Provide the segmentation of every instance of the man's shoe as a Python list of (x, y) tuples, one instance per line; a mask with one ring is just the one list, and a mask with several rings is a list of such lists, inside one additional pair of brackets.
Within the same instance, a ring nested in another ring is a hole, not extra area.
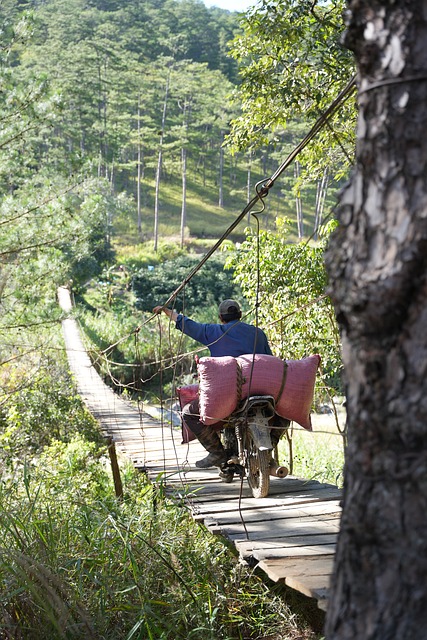
[(220, 471), (219, 476), (224, 483), (231, 483), (233, 480), (234, 476), (234, 472), (230, 470), (226, 470), (224, 471)]
[(222, 464), (227, 461), (227, 454), (224, 450), (213, 453), (209, 453), (209, 455), (202, 459), (196, 462), (195, 465), (198, 468), (205, 469), (217, 466), (219, 467)]

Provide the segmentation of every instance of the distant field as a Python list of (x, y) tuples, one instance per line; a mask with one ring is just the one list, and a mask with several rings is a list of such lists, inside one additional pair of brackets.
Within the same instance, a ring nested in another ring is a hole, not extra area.
[[(224, 208), (218, 206), (219, 193), (217, 184), (213, 181), (205, 182), (189, 177), (187, 185), (187, 202), (186, 237), (195, 238), (218, 239), (247, 205), (247, 172), (241, 167), (234, 170), (233, 180), (228, 176), (224, 188)], [(265, 210), (259, 214), (261, 228), (275, 230), (275, 217), (286, 217), (291, 220), (290, 241), (297, 239), (296, 203), (293, 175), (285, 175), (276, 182), (265, 201)], [(159, 223), (159, 237), (180, 238), (182, 190), (181, 181), (175, 174), (162, 181), (160, 188)], [(301, 198), (304, 226), (304, 237), (310, 237), (313, 232), (315, 217), (315, 206), (317, 185), (313, 183), (301, 188)], [(152, 237), (154, 226), (154, 182), (145, 184), (142, 213), (142, 234), (145, 240)], [(133, 219), (117, 220), (113, 222), (113, 234), (117, 243), (128, 244), (138, 241), (136, 211)], [(241, 241), (244, 237), (245, 226), (254, 221), (246, 216), (229, 237), (234, 241)], [(322, 216), (327, 217), (336, 201), (334, 188), (330, 187)], [(253, 171), (251, 175), (250, 199), (256, 195), (255, 184), (263, 178), (261, 173)], [(255, 209), (261, 209), (260, 202)]]

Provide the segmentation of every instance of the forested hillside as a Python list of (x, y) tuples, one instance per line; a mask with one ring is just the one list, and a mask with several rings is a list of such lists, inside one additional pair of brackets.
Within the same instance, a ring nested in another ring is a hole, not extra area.
[[(0, 184), (2, 228), (1, 253), (2, 322), (6, 331), (48, 324), (57, 317), (55, 286), (71, 280), (75, 291), (103, 272), (101, 287), (107, 287), (106, 301), (112, 302), (111, 275), (116, 252), (135, 283), (143, 281), (153, 288), (145, 270), (135, 277), (139, 268), (177, 256), (177, 246), (184, 250), (200, 239), (217, 239), (253, 195), (255, 182), (269, 176), (312, 124), (320, 110), (347, 80), (342, 73), (348, 62), (339, 48), (340, 7), (311, 10), (311, 5), (278, 2), (274, 13), (267, 4), (259, 13), (250, 13), (244, 20), (235, 13), (207, 7), (199, 0), (127, 0), (119, 2), (87, 2), (83, 0), (5, 0), (0, 8), (4, 44), (0, 52), (1, 95)], [(277, 248), (283, 259), (289, 242), (312, 236), (314, 223), (320, 225), (328, 187), (335, 175), (342, 177), (346, 172), (345, 145), (350, 145), (351, 105), (324, 129), (333, 133), (321, 139), (324, 151), (321, 160), (317, 153), (305, 160), (311, 173), (301, 183), (298, 174), (305, 169), (298, 160), (274, 186), (258, 218), (267, 233), (280, 231)], [(264, 288), (291, 287), (289, 276), (282, 271), (271, 272), (267, 262), (263, 268)], [(276, 49), (275, 83), (261, 73)], [(289, 303), (283, 293), (271, 320), (275, 323)], [(164, 298), (177, 286), (170, 266), (171, 279), (162, 283)], [(244, 220), (231, 239), (244, 241)], [(301, 285), (296, 283), (298, 294), (292, 297), (296, 309), (301, 304)], [(248, 251), (238, 256), (239, 265), (252, 262)], [(240, 285), (249, 287), (245, 279), (252, 271), (240, 271)], [(149, 309), (139, 290), (134, 289), (143, 310)], [(305, 91), (292, 93), (293, 77)], [(290, 217), (290, 223), (276, 225), (276, 218)], [(166, 240), (170, 244), (164, 253), (158, 243)], [(298, 25), (298, 39), (287, 25)], [(276, 39), (283, 28), (289, 39)], [(252, 283), (246, 293), (248, 299), (253, 298)], [(251, 140), (256, 129), (261, 137)], [(277, 344), (285, 342), (278, 333)], [(263, 314), (270, 318), (270, 307)]]
[[(225, 144), (233, 121), (239, 118), (241, 102), (229, 100), (239, 82), (237, 62), (227, 54), (231, 38), (242, 35), (243, 24), (237, 14), (215, 8), (209, 9), (199, 0), (126, 0), (119, 2), (86, 2), (82, 0), (57, 0), (33, 1), (4, 0), (0, 8), (3, 44), (0, 53), (1, 94), (0, 183), (2, 227), (2, 288), (10, 293), (5, 312), (21, 313), (19, 323), (24, 325), (34, 309), (51, 319), (54, 307), (54, 286), (71, 278), (75, 284), (83, 283), (106, 263), (118, 241), (134, 245), (152, 239), (156, 251), (160, 240), (171, 237), (182, 247), (189, 237), (217, 238), (246, 203), (257, 181), (268, 176), (305, 132), (311, 121), (289, 122), (288, 127), (278, 126), (259, 144), (233, 155)], [(297, 238), (296, 209), (300, 214), (300, 234), (310, 236), (316, 211), (321, 214), (328, 183), (337, 167), (328, 160), (328, 167), (320, 166), (296, 199), (294, 167), (278, 182), (268, 197), (262, 220), (264, 228), (275, 230), (275, 217), (288, 215), (293, 221), (289, 237)], [(244, 223), (236, 235), (242, 238)]]
[[(56, 0), (22, 2), (6, 0), (0, 9), (0, 20), (10, 40), (3, 51), (2, 70), (5, 102), (1, 105), (3, 120), (11, 130), (3, 139), (3, 147), (7, 147), (8, 161), (3, 163), (2, 182), (4, 191), (15, 191), (38, 175), (49, 181), (66, 180), (71, 186), (88, 177), (103, 179), (109, 187), (108, 202), (103, 204), (106, 225), (133, 240), (154, 238), (156, 243), (164, 235), (200, 235), (217, 236), (226, 225), (228, 218), (243, 208), (257, 180), (268, 176), (303, 133), (308, 124), (303, 122), (280, 133), (259, 148), (232, 156), (224, 142), (230, 130), (230, 122), (240, 115), (240, 102), (229, 100), (239, 80), (237, 63), (229, 54), (230, 40), (241, 32), (238, 14), (214, 8), (209, 9), (199, 0), (125, 0), (121, 2), (92, 2)], [(270, 197), (268, 207), (272, 220), (278, 214), (296, 217), (293, 168)], [(303, 193), (302, 206), (308, 221), (307, 232), (312, 231), (317, 183), (314, 179)], [(99, 198), (107, 198), (104, 188), (90, 189)]]

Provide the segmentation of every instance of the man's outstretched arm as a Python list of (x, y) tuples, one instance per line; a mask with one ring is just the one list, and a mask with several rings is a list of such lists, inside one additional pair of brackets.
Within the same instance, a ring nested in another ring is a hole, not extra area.
[(161, 306), (158, 306), (154, 307), (153, 312), (155, 314), (159, 314), (163, 312), (174, 322), (176, 322), (178, 315), (179, 314), (175, 311), (166, 307)]

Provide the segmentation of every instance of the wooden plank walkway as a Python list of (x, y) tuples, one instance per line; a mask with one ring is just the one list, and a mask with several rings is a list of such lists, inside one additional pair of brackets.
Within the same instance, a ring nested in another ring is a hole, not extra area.
[[(93, 367), (83, 344), (76, 321), (70, 316), (63, 321), (63, 331), (70, 368), (75, 378), (79, 393), (105, 434), (113, 438), (117, 450), (130, 459), (136, 467), (144, 469), (152, 481), (162, 479), (170, 496), (185, 503), (190, 509), (195, 520), (203, 523), (212, 534), (221, 536), (234, 545), (241, 559), (251, 566), (257, 565), (272, 581), (281, 582), (315, 600), (320, 608), (325, 610), (327, 605), (329, 581), (332, 569), (337, 535), (339, 528), (341, 491), (334, 486), (288, 476), (284, 479), (272, 478), (270, 494), (267, 498), (254, 499), (246, 482), (236, 479), (230, 484), (221, 483), (217, 469), (200, 470), (195, 467), (195, 461), (206, 454), (198, 441), (182, 445), (180, 430), (153, 418), (116, 394), (103, 382)], [(62, 287), (58, 291), (59, 304), (64, 311), (71, 312), (72, 306), (68, 290)]]

